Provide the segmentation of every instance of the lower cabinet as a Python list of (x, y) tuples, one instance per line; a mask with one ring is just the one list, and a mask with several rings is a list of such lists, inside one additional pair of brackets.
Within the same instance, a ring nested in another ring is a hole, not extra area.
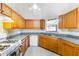
[(56, 52), (58, 54), (64, 56), (79, 56), (79, 45), (73, 43), (64, 39), (60, 38), (53, 37), (45, 35), (39, 35), (39, 41), (38, 42), (40, 47), (42, 47), (48, 49), (50, 51)]
[(59, 55), (63, 55), (63, 48), (62, 39), (60, 38), (58, 38), (58, 53)]
[(53, 38), (48, 36), (43, 35), (39, 35), (39, 42), (38, 42), (40, 47), (42, 47), (54, 52), (57, 52), (58, 47), (57, 46), (57, 38)]
[(47, 49), (51, 51), (55, 52), (59, 51), (56, 49), (58, 49), (57, 45), (57, 41), (58, 39), (54, 37), (48, 37), (47, 42)]
[(76, 49), (75, 47), (75, 53), (74, 54), (75, 56), (79, 56), (79, 45), (75, 45)]
[(63, 55), (66, 56), (74, 56), (75, 50), (75, 45), (72, 43), (68, 41), (64, 40), (63, 41), (62, 43), (63, 45), (62, 49), (63, 47)]
[(39, 36), (39, 40), (38, 44), (40, 47), (47, 48), (47, 40), (46, 36), (40, 35)]
[(26, 51), (29, 45), (29, 36), (26, 37), (22, 40), (20, 50), (22, 54), (23, 56)]

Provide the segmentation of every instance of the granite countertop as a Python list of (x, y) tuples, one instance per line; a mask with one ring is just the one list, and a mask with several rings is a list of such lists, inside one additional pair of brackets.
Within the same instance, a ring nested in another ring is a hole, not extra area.
[(7, 38), (9, 41), (10, 39), (17, 40), (21, 40), (28, 36), (30, 34), (18, 34), (20, 35), (12, 36)]
[(58, 38), (63, 38), (61, 39), (66, 40), (75, 44), (79, 45), (79, 37), (77, 36), (66, 35), (68, 34), (65, 35), (65, 34), (60, 35), (62, 34), (58, 34), (58, 35), (54, 33), (50, 35), (47, 36), (50, 36)]

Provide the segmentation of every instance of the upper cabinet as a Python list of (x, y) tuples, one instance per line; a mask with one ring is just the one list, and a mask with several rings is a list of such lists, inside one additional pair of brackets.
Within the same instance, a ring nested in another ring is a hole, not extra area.
[(3, 23), (5, 29), (9, 28), (9, 29), (13, 28), (11, 29), (24, 29), (25, 27), (25, 21), (23, 17), (21, 16), (16, 12), (8, 6), (6, 4), (2, 3), (0, 3), (0, 7), (2, 12), (1, 13), (6, 16), (11, 18), (14, 22), (11, 24), (9, 22)]
[(35, 19), (26, 19), (25, 21), (25, 25), (26, 29), (45, 29), (45, 20), (41, 20), (37, 19), (39, 20)]
[(13, 25), (13, 29), (24, 29), (25, 27), (25, 20), (21, 17), (14, 11), (12, 11), (12, 20), (14, 21)]
[(38, 20), (36, 19), (26, 19), (26, 20), (20, 15), (15, 11), (5, 4), (4, 3), (0, 3), (0, 9), (3, 11), (1, 13), (6, 16), (11, 18), (14, 22), (12, 24), (8, 23), (9, 22), (4, 23), (4, 27), (5, 29), (7, 28), (11, 29), (9, 28), (16, 29), (45, 29), (45, 20), (43, 19)]
[(62, 15), (60, 15), (59, 18), (59, 28), (65, 28), (65, 24), (64, 26), (65, 22), (64, 21), (66, 20), (62, 19), (65, 17)]
[(46, 20), (42, 19), (40, 21), (40, 27), (41, 29), (45, 29), (45, 21)]
[(26, 21), (25, 19), (25, 28), (28, 29), (34, 29), (34, 20), (27, 19)]
[(2, 14), (3, 14), (7, 16), (11, 17), (12, 11), (12, 9), (5, 4), (2, 3)]
[(79, 8), (77, 8), (61, 16), (59, 16), (59, 28), (60, 28), (63, 29), (61, 28), (66, 29), (75, 29), (79, 28)]
[(14, 21), (13, 26), (13, 28), (16, 28), (14, 29), (18, 28), (18, 16), (13, 10), (12, 12), (12, 20)]

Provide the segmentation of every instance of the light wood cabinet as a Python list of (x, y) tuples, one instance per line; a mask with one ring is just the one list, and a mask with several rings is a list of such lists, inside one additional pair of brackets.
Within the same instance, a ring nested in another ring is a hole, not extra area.
[(12, 11), (12, 20), (14, 21), (13, 24), (13, 29), (24, 29), (25, 27), (25, 20), (18, 15), (15, 11)]
[(55, 52), (59, 51), (56, 49), (58, 49), (57, 42), (58, 39), (54, 37), (48, 37), (47, 42), (47, 49), (51, 51)]
[(58, 49), (57, 44), (57, 38), (53, 37), (51, 37), (44, 35), (39, 35), (39, 39), (38, 43), (40, 44), (37, 44), (41, 47), (45, 48), (49, 50), (57, 53), (58, 50), (56, 49)]
[(79, 45), (77, 45), (71, 42), (61, 38), (52, 37), (45, 35), (39, 35), (38, 45), (41, 47), (42, 47), (49, 50), (50, 51), (52, 51), (58, 53), (59, 55), (66, 56), (79, 56)]
[(4, 11), (1, 13), (7, 16), (11, 17), (12, 11), (12, 9), (6, 5), (7, 4), (2, 3), (2, 10)]
[(18, 29), (24, 29), (25, 27), (25, 20), (21, 17), (18, 15), (17, 14), (18, 19), (17, 17), (18, 21), (17, 23), (18, 25)]
[(58, 54), (60, 55), (64, 55), (63, 52), (63, 45), (62, 40), (64, 39), (58, 38), (58, 42), (57, 40), (58, 44), (57, 43), (58, 48)]
[[(25, 22), (24, 18), (17, 13), (12, 9), (10, 7), (3, 3), (0, 3), (0, 8), (1, 6), (2, 12), (0, 13), (4, 14), (4, 15), (9, 17), (13, 19), (11, 20), (15, 21), (11, 24), (7, 22), (5, 23), (4, 24), (4, 28), (8, 29), (6, 28), (11, 29), (25, 29)], [(8, 25), (9, 25), (9, 26), (8, 27)], [(14, 27), (11, 27), (12, 26)]]
[(68, 41), (64, 40), (63, 39), (62, 45), (63, 43), (63, 55), (66, 56), (74, 56), (75, 50), (75, 45), (72, 43)]
[(40, 21), (40, 27), (41, 29), (45, 29), (45, 21), (46, 20), (42, 19)]
[(21, 50), (21, 52), (23, 56), (29, 46), (29, 36), (28, 36), (26, 37), (22, 40), (21, 45), (20, 52)]
[(30, 19), (26, 20), (25, 21), (25, 28), (28, 29), (33, 29), (34, 27), (33, 20), (28, 20)]
[(42, 35), (39, 35), (39, 39), (38, 44), (40, 47), (47, 48), (47, 40), (46, 36)]
[(75, 51), (74, 56), (79, 56), (79, 45), (75, 44)]
[(18, 21), (18, 16), (13, 10), (12, 12), (12, 20), (14, 21), (13, 24), (13, 29), (17, 29), (18, 27), (18, 23), (19, 19)]
[[(63, 29), (62, 28), (70, 29), (74, 29), (79, 28), (79, 16), (78, 18), (79, 12), (79, 8), (77, 8), (67, 13), (62, 16), (59, 16), (60, 21), (59, 22), (59, 28)], [(61, 17), (65, 16), (64, 17), (64, 18)], [(64, 27), (63, 25), (64, 23)]]
[(77, 9), (74, 10), (70, 12), (63, 16), (66, 16), (66, 28), (77, 28), (77, 22), (76, 15)]
[(63, 29), (66, 28), (66, 19), (64, 15), (60, 15), (59, 18), (59, 28)]
[(31, 19), (26, 19), (25, 22), (25, 28), (28, 29), (45, 29), (45, 20), (41, 20)]

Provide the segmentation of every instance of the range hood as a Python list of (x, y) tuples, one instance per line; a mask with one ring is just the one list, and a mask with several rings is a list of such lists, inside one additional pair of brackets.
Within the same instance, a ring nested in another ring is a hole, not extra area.
[(14, 22), (11, 18), (4, 15), (0, 14), (0, 20), (3, 22)]

